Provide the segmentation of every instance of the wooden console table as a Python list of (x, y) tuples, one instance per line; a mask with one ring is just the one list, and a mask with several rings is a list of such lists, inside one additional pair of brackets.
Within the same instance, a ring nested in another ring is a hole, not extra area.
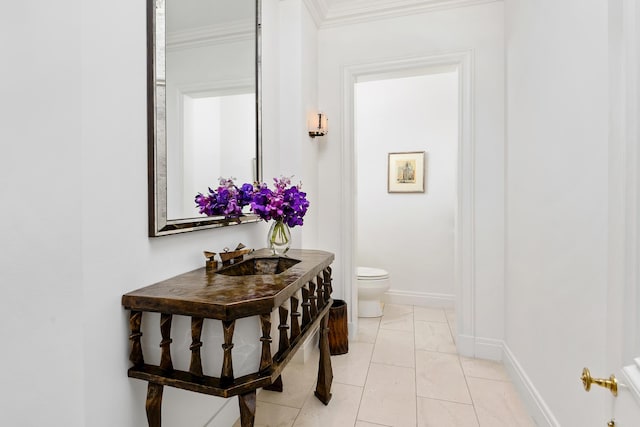
[[(128, 371), (128, 376), (148, 381), (146, 408), (149, 427), (160, 427), (163, 386), (170, 386), (201, 393), (223, 397), (238, 396), (242, 427), (253, 426), (256, 406), (256, 389), (261, 387), (282, 392), (281, 372), (307, 338), (319, 327), (320, 333), (320, 357), (315, 395), (326, 405), (331, 398), (332, 371), (327, 334), (329, 313), (332, 303), (331, 266), (334, 254), (313, 250), (292, 250), (283, 258), (270, 257), (267, 250), (259, 250), (248, 259), (216, 271), (201, 268), (123, 295), (121, 304), (130, 311), (130, 360), (133, 365)], [(233, 370), (233, 339), (235, 320), (256, 315), (262, 332), (260, 364), (253, 373), (235, 378)], [(224, 339), (222, 365), (219, 376), (203, 371), (200, 349), (202, 345), (201, 336), (204, 319), (215, 319), (222, 322)], [(173, 315), (191, 316), (192, 343), (186, 351), (192, 352), (189, 371), (174, 370), (171, 355), (171, 324)], [(146, 364), (143, 357), (141, 324), (144, 312), (161, 312), (160, 329), (160, 365)], [(275, 355), (271, 355), (271, 312), (277, 309), (279, 317), (279, 346)]]

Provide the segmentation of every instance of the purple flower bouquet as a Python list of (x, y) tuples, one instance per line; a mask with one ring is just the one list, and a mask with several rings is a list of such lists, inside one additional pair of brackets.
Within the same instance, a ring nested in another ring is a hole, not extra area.
[(300, 185), (292, 185), (289, 177), (274, 178), (275, 190), (270, 190), (264, 182), (256, 186), (250, 209), (262, 219), (266, 221), (274, 220), (269, 230), (267, 242), (268, 246), (274, 255), (281, 255), (287, 252), (290, 246), (291, 240), (289, 227), (303, 225), (303, 219), (309, 207), (309, 203), (304, 192), (300, 191)]
[(245, 183), (240, 188), (235, 185), (232, 178), (220, 178), (219, 187), (214, 190), (210, 188), (208, 194), (198, 193), (195, 198), (195, 202), (200, 214), (204, 214), (209, 216), (222, 215), (228, 218), (236, 218), (242, 215), (243, 207), (249, 205), (252, 211), (263, 220), (268, 221), (274, 220), (270, 228), (267, 242), (273, 253), (281, 255), (287, 252), (290, 246), (291, 238), (289, 228), (303, 224), (303, 219), (309, 206), (305, 192), (300, 191), (301, 184), (297, 185), (291, 185), (291, 179), (287, 177), (274, 178), (274, 189), (269, 189), (266, 183), (260, 183), (253, 185)]

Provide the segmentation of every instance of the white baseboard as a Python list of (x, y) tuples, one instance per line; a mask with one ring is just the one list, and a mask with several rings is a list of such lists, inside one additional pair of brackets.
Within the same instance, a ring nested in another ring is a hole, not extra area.
[(348, 339), (351, 340), (357, 340), (358, 336), (357, 332), (357, 328), (354, 322), (348, 322), (347, 326), (348, 328)]
[(474, 337), (466, 335), (458, 335), (455, 339), (457, 349), (459, 356), (470, 357), (472, 358), (475, 357), (475, 341)]
[(456, 343), (458, 352), (460, 356), (499, 361), (503, 360), (503, 348), (504, 344), (502, 340), (486, 338), (476, 338), (466, 335), (458, 335), (456, 338)]
[(500, 361), (501, 359), (508, 372), (512, 382), (520, 395), (537, 426), (560, 427), (560, 425), (536, 389), (507, 345), (501, 340), (482, 338), (476, 338), (466, 335), (459, 335), (456, 340), (458, 352), (461, 356)]
[(383, 294), (383, 301), (392, 304), (401, 304), (423, 306), (427, 307), (448, 308), (453, 308), (455, 305), (455, 295), (451, 294), (444, 294), (396, 290), (392, 289)]
[(476, 338), (475, 356), (476, 358), (492, 360), (497, 361), (502, 361), (504, 353), (504, 342), (501, 340), (485, 338)]
[(512, 381), (518, 391), (537, 426), (560, 427), (560, 423), (557, 421), (537, 390), (534, 386), (509, 348), (506, 344), (503, 345), (504, 359), (504, 363), (505, 367), (509, 373)]

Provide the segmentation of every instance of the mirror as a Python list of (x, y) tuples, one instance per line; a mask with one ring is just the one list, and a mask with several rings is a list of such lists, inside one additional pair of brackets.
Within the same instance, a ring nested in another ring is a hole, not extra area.
[(197, 193), (207, 193), (209, 187), (216, 188), (220, 177), (233, 177), (237, 184), (261, 181), (260, 0), (147, 0), (148, 52), (149, 236), (157, 236), (258, 221), (259, 217), (249, 212), (237, 219), (199, 215), (194, 200)]

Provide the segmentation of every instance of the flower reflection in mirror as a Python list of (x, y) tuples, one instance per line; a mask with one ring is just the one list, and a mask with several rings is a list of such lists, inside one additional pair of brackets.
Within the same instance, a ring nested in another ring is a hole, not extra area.
[(254, 189), (253, 185), (246, 183), (239, 187), (234, 184), (234, 178), (221, 178), (219, 180), (219, 186), (214, 190), (209, 188), (207, 194), (198, 193), (195, 198), (196, 207), (200, 214), (204, 214), (208, 216), (224, 216), (228, 218), (239, 217), (242, 213), (243, 207), (250, 205), (253, 195)]

